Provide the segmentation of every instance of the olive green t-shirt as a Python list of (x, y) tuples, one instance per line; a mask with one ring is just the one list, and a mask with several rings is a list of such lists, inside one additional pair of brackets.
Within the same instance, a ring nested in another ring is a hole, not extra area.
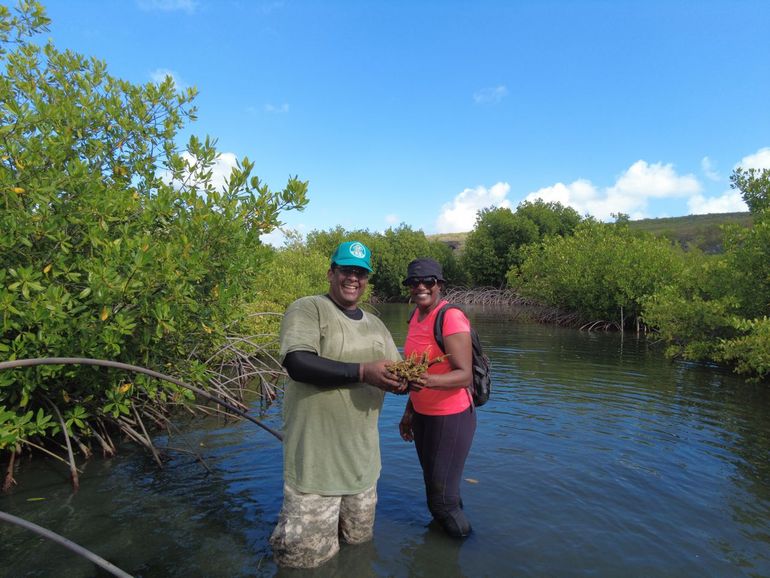
[[(372, 487), (378, 479), (381, 465), (380, 458), (378, 421), (385, 393), (381, 389), (363, 383), (343, 384), (337, 387), (322, 387), (288, 379), (283, 404), (284, 430), (284, 480), (293, 488), (301, 492), (323, 495), (346, 495), (358, 493)], [(327, 296), (318, 295), (300, 298), (289, 306), (282, 321), (280, 336), (280, 361), (292, 351), (309, 351), (331, 360), (360, 363), (383, 359), (398, 360), (400, 356), (389, 332), (379, 318), (365, 312), (360, 320), (349, 319)]]

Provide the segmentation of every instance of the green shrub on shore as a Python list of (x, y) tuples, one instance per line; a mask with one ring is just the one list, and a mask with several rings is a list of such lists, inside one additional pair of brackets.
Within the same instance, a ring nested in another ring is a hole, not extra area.
[[(170, 77), (158, 84), (135, 85), (108, 75), (105, 63), (31, 40), (49, 24), (41, 5), (24, 1), (14, 13), (0, 5), (0, 135), (4, 143), (0, 167), (0, 358), (9, 359), (44, 357), (85, 357), (111, 359), (166, 372), (199, 385), (208, 380), (206, 361), (222, 346), (247, 304), (255, 299), (257, 274), (272, 256), (259, 237), (277, 227), (281, 211), (305, 207), (307, 184), (293, 177), (282, 191), (274, 192), (252, 175), (254, 165), (244, 157), (222, 188), (215, 186), (212, 169), (218, 154), (213, 140), (192, 137), (183, 152), (176, 145), (177, 134), (195, 115), (193, 89), (178, 93)], [(162, 425), (168, 404), (188, 398), (187, 390), (110, 370), (76, 366), (46, 366), (0, 372), (0, 453), (14, 453), (50, 439), (61, 441), (63, 433), (76, 439), (86, 453), (91, 439), (103, 439), (109, 425), (138, 430), (141, 418)]]
[(770, 312), (770, 212), (767, 201), (770, 196), (770, 170), (757, 171), (753, 169), (746, 171), (738, 169), (732, 177), (733, 186), (741, 191), (744, 199), (752, 210), (754, 224), (752, 228), (726, 227), (724, 253), (707, 262), (690, 267), (691, 283), (681, 283), (654, 296), (645, 304), (645, 318), (658, 328), (669, 346), (669, 353), (691, 360), (710, 360), (731, 365), (736, 371), (753, 379), (765, 379), (770, 377), (770, 333), (768, 319)]
[(506, 274), (511, 268), (520, 265), (526, 257), (526, 248), (550, 237), (570, 236), (582, 219), (572, 207), (565, 207), (559, 203), (547, 203), (541, 200), (521, 202), (514, 213), (506, 207), (490, 208), (479, 211), (474, 229), (466, 238), (460, 263), (474, 286), (503, 287), (506, 281)]
[(726, 339), (721, 342), (719, 350), (715, 356), (716, 360), (733, 365), (737, 372), (748, 376), (753, 380), (760, 380), (770, 376), (770, 319), (766, 316), (756, 319), (737, 319), (734, 328), (739, 335), (730, 339)]
[(614, 325), (620, 329), (637, 328), (642, 320), (642, 301), (662, 287), (675, 283), (684, 266), (685, 253), (666, 241), (649, 235), (634, 233), (625, 225), (607, 224), (589, 220), (578, 225), (573, 235), (548, 237), (542, 243), (528, 246), (523, 252), (523, 263), (508, 272), (508, 284), (525, 297), (553, 307), (577, 313), (585, 321), (602, 321)]
[(267, 345), (276, 345), (281, 317), (287, 306), (301, 296), (327, 293), (328, 283), (326, 276), (329, 266), (329, 256), (307, 247), (300, 241), (295, 240), (286, 246), (275, 250), (271, 259), (259, 269), (255, 277), (256, 291), (252, 300), (244, 309), (248, 320), (244, 323), (246, 332)]

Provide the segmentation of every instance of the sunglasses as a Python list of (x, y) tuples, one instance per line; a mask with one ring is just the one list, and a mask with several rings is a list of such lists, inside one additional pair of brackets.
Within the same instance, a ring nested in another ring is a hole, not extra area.
[(367, 279), (369, 275), (369, 272), (362, 268), (350, 266), (335, 266), (335, 270), (345, 277), (351, 276), (355, 276), (359, 279)]
[(403, 281), (405, 285), (412, 288), (416, 288), (421, 284), (428, 289), (432, 289), (436, 284), (438, 280), (434, 277), (411, 277)]

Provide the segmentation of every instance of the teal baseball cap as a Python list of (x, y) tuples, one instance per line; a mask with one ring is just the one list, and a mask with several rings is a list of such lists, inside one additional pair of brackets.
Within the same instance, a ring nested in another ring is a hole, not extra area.
[(369, 248), (362, 243), (357, 241), (349, 241), (340, 244), (331, 255), (331, 264), (341, 266), (351, 266), (363, 268), (370, 272), (372, 271), (370, 258), (371, 254)]

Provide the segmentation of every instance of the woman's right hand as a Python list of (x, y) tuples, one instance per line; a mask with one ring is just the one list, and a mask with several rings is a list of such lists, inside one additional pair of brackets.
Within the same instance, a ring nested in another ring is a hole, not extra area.
[(405, 410), (403, 415), (399, 424), (399, 431), (401, 436), (404, 441), (411, 442), (414, 440), (414, 436), (412, 426), (413, 411), (408, 407)]
[(412, 391), (417, 392), (427, 387), (428, 374), (427, 372), (414, 379), (408, 382), (408, 391)]

